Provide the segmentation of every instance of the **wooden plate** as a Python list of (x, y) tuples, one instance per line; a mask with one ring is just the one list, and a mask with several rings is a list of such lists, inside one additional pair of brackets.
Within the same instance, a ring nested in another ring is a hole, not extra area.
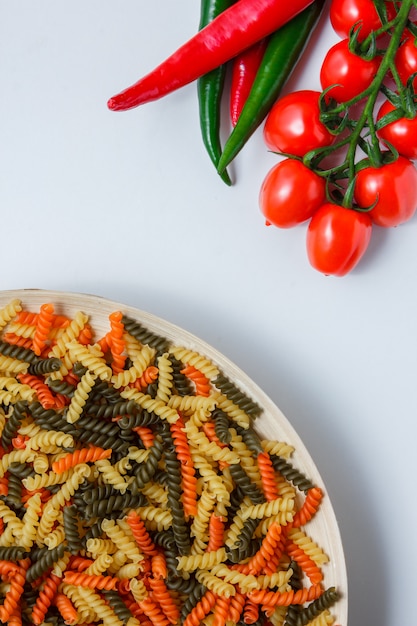
[(223, 355), (206, 343), (188, 332), (164, 320), (138, 309), (99, 297), (85, 294), (30, 289), (28, 290), (13, 290), (0, 292), (0, 309), (16, 298), (22, 301), (23, 308), (37, 313), (42, 303), (51, 302), (55, 305), (55, 313), (73, 317), (78, 311), (82, 311), (89, 316), (91, 325), (97, 332), (97, 336), (103, 336), (109, 329), (108, 317), (111, 312), (118, 310), (135, 319), (155, 333), (165, 337), (173, 343), (195, 351), (210, 359), (222, 372), (263, 409), (262, 414), (255, 421), (255, 428), (262, 437), (286, 442), (296, 448), (290, 462), (323, 489), (325, 496), (318, 512), (308, 524), (308, 535), (329, 555), (329, 562), (323, 566), (325, 587), (334, 586), (341, 595), (337, 603), (331, 610), (336, 617), (336, 625), (347, 626), (347, 578), (345, 562), (339, 529), (333, 508), (320, 475), (315, 464), (300, 438), (282, 412), (260, 388), (240, 369)]

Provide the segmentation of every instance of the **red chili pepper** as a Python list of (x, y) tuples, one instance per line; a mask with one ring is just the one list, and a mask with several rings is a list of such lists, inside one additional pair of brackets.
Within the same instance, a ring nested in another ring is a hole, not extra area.
[(311, 4), (314, 0), (293, 0), (285, 2), (281, 0), (241, 0), (219, 15), (205, 27), (199, 31), (161, 64), (133, 85), (108, 100), (108, 107), (112, 110), (126, 110), (147, 102), (160, 98), (189, 83), (233, 58), (238, 54), (278, 29)]
[(235, 126), (252, 87), (267, 45), (267, 39), (265, 38), (255, 44), (240, 54), (233, 60), (230, 91), (230, 118), (233, 126)]

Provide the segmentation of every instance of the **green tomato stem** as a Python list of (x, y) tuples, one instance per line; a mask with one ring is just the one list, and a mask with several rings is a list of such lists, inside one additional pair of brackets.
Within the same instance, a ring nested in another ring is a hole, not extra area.
[[(383, 82), (389, 70), (393, 68), (396, 53), (400, 44), (402, 35), (407, 25), (412, 7), (417, 5), (416, 0), (403, 0), (395, 18), (382, 27), (381, 32), (385, 32), (392, 27), (389, 43), (382, 56), (381, 62), (373, 80), (369, 87), (356, 97), (334, 108), (330, 112), (335, 115), (346, 112), (353, 106), (361, 101), (366, 100), (365, 105), (358, 120), (351, 124), (349, 135), (330, 146), (314, 150), (304, 156), (304, 162), (308, 167), (312, 167), (321, 177), (332, 178), (335, 183), (340, 178), (348, 179), (348, 188), (351, 188), (356, 172), (356, 156), (358, 148), (364, 143), (363, 132), (366, 127), (369, 131), (368, 150), (367, 154), (370, 164), (376, 167), (382, 164), (382, 154), (375, 128), (374, 113), (377, 98), (382, 89)], [(317, 164), (323, 159), (341, 148), (348, 146), (345, 158), (341, 164), (326, 170), (320, 169)], [(403, 86), (395, 70), (393, 74), (400, 95), (404, 101)]]

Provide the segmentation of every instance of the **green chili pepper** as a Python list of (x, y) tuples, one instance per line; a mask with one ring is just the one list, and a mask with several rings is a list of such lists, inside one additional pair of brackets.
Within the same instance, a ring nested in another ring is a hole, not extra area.
[(281, 28), (271, 35), (252, 88), (237, 122), (226, 143), (218, 163), (218, 171), (220, 175), (242, 149), (251, 136), (264, 120), (302, 55), (305, 48), (322, 12), (326, 0), (315, 0), (314, 2)]
[[(223, 64), (197, 79), (197, 89), (198, 97), (200, 126), (204, 145), (209, 156), (215, 167), (217, 168), (222, 150), (220, 136), (221, 114), (221, 101), (225, 81), (226, 69), (226, 64)], [(202, 0), (199, 29), (200, 30), (210, 22), (218, 15), (234, 3), (235, 0)], [(231, 180), (225, 168), (224, 168), (220, 175), (222, 179), (226, 184), (231, 185)]]

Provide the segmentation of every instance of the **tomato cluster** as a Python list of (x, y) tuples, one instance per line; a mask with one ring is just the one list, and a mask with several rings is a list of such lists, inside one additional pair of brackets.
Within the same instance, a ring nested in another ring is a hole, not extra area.
[[(281, 97), (274, 105), (265, 122), (264, 137), (267, 148), (283, 157), (267, 174), (260, 189), (259, 204), (267, 224), (286, 229), (309, 220), (307, 231), (307, 256), (312, 266), (322, 273), (343, 276), (352, 270), (363, 256), (369, 244), (373, 226), (394, 227), (411, 219), (417, 210), (417, 170), (413, 161), (417, 158), (417, 51), (416, 26), (411, 20), (413, 0), (397, 3), (390, 0), (378, 4), (370, 0), (332, 0), (330, 7), (330, 21), (340, 40), (329, 49), (320, 68), (321, 91), (301, 90)], [(337, 154), (340, 162), (332, 163), (330, 158)]]

